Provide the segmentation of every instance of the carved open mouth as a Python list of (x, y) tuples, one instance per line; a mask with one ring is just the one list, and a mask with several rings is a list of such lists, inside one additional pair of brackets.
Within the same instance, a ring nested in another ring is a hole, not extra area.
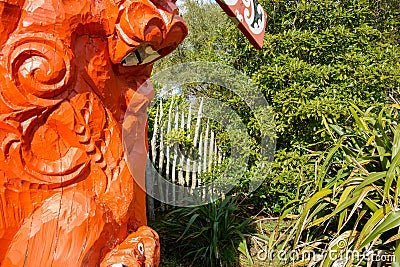
[(124, 57), (121, 62), (121, 65), (125, 67), (137, 66), (142, 65), (153, 63), (155, 61), (168, 54), (176, 48), (171, 46), (163, 48), (157, 51), (154, 50), (152, 46), (146, 44), (141, 46)]
[(121, 62), (121, 65), (126, 67), (135, 66), (146, 64), (150, 63), (160, 58), (161, 56), (159, 52), (159, 51), (152, 50), (154, 49), (149, 45), (144, 45), (133, 51), (123, 58)]

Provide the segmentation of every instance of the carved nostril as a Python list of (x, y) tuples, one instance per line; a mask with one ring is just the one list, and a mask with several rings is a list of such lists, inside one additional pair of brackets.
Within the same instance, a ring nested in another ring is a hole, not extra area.
[(163, 34), (161, 28), (157, 26), (150, 24), (149, 23), (144, 32), (144, 41), (152, 45), (159, 46), (162, 42), (163, 38)]

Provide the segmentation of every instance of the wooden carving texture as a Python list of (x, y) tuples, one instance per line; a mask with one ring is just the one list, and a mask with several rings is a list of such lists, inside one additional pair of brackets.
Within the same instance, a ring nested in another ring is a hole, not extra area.
[[(119, 263), (129, 266), (159, 266), (159, 242), (157, 234), (146, 226), (145, 193), (135, 181), (144, 181), (145, 164), (135, 164), (135, 170), (129, 171), (124, 157), (122, 139), (122, 123), (128, 104), (140, 85), (150, 77), (153, 62), (172, 51), (187, 34), (187, 27), (179, 16), (174, 2), (163, 0), (151, 2), (147, 0), (96, 0), (0, 0), (0, 262), (2, 266), (111, 266)], [(146, 142), (146, 117), (141, 115), (136, 123), (137, 132), (135, 142)], [(148, 106), (152, 93), (136, 98), (133, 108), (142, 108)], [(143, 153), (139, 153), (132, 160), (143, 163)]]

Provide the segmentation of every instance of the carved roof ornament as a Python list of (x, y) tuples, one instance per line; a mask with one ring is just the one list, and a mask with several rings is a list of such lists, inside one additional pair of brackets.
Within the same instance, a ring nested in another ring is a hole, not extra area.
[(263, 45), (266, 23), (267, 17), (263, 8), (258, 2), (257, 0), (216, 0), (217, 2), (222, 8), (233, 20), (238, 26), (241, 31), (248, 39), (253, 46), (257, 49), (261, 49)]

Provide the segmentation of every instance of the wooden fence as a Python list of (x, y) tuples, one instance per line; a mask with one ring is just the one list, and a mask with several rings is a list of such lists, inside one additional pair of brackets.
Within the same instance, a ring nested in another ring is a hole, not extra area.
[[(210, 121), (203, 117), (203, 100), (197, 105), (190, 105), (183, 108), (178, 99), (174, 98), (165, 101), (161, 100), (157, 103), (156, 114), (154, 120), (149, 150), (149, 157), (154, 167), (160, 175), (172, 183), (190, 188), (195, 188), (203, 183), (201, 178), (203, 173), (212, 172), (215, 165), (221, 164), (224, 158), (224, 155), (217, 145), (216, 134), (212, 129)], [(147, 168), (146, 175), (147, 191), (151, 195), (156, 189), (159, 196), (165, 196), (170, 194), (169, 190), (174, 190), (167, 187), (164, 188), (155, 184), (154, 173)], [(163, 210), (168, 209), (168, 206), (157, 202), (152, 197), (148, 197), (147, 201), (148, 205), (148, 212), (149, 220), (155, 220), (155, 209), (159, 208)], [(191, 146), (186, 144), (181, 140), (191, 140)], [(172, 191), (172, 197), (179, 197)], [(164, 105), (169, 105), (168, 110)]]

